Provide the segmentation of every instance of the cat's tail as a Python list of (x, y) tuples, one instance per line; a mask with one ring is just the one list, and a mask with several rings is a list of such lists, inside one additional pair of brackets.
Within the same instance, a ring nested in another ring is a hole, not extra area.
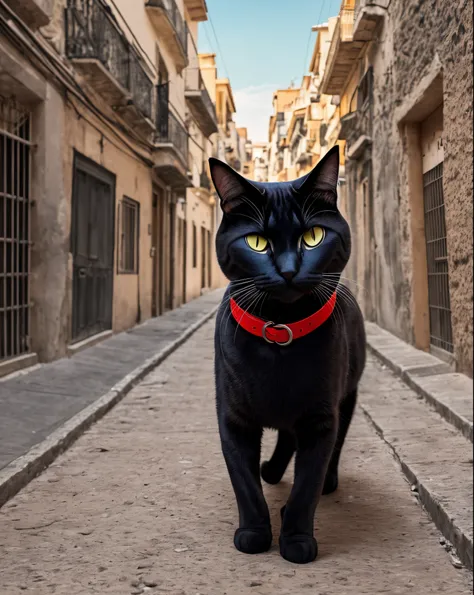
[(276, 446), (271, 459), (262, 463), (261, 468), (261, 476), (266, 483), (272, 484), (276, 484), (280, 482), (295, 451), (296, 445), (296, 441), (293, 434), (283, 430), (278, 431), (278, 438)]

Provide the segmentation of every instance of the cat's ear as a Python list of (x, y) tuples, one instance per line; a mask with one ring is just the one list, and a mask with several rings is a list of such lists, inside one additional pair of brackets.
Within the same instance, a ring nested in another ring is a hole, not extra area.
[(340, 157), (339, 154), (339, 146), (335, 144), (328, 152), (308, 174), (292, 183), (294, 189), (301, 195), (306, 197), (312, 195), (317, 196), (335, 205), (337, 201), (337, 187), (339, 172)]
[(240, 207), (248, 205), (249, 201), (254, 202), (260, 202), (263, 197), (256, 187), (225, 163), (215, 158), (209, 158), (209, 164), (211, 176), (215, 187), (220, 199), (221, 209), (227, 214), (237, 210)]

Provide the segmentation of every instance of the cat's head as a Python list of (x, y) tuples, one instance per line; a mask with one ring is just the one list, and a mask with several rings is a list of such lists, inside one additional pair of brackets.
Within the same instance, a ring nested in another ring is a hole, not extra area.
[(349, 227), (337, 208), (337, 187), (339, 167), (339, 147), (330, 150), (309, 174), (292, 182), (270, 183), (252, 182), (241, 176), (225, 163), (213, 158), (209, 159), (211, 175), (219, 197), (223, 215), (216, 239), (217, 256), (220, 267), (229, 280), (234, 281), (252, 279), (257, 288), (267, 293), (270, 298), (287, 303), (296, 301), (316, 288), (322, 282), (323, 274), (336, 276), (342, 272), (349, 259), (351, 242)]

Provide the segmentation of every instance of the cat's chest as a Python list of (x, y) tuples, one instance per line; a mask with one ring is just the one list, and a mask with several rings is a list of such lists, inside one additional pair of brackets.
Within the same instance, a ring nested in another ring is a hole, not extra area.
[(237, 400), (240, 407), (247, 408), (263, 425), (273, 427), (283, 427), (287, 424), (292, 425), (295, 420), (306, 414), (310, 414), (329, 406), (333, 400), (338, 398), (345, 366), (341, 366), (341, 354), (337, 347), (305, 339), (287, 347), (270, 345), (253, 337), (239, 336), (241, 340), (227, 344), (228, 350), (226, 357), (226, 373), (232, 387), (232, 398)]

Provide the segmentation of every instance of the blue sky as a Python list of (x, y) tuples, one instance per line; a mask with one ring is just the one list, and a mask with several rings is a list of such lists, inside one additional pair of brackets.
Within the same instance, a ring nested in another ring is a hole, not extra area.
[(216, 52), (219, 77), (229, 76), (235, 97), (237, 112), (235, 119), (238, 125), (248, 127), (250, 138), (255, 141), (266, 140), (273, 91), (278, 88), (286, 88), (293, 81), (297, 87), (308, 67), (316, 34), (311, 32), (311, 27), (324, 21), (338, 13), (341, 0), (206, 0), (210, 19), (199, 26), (199, 52)]

